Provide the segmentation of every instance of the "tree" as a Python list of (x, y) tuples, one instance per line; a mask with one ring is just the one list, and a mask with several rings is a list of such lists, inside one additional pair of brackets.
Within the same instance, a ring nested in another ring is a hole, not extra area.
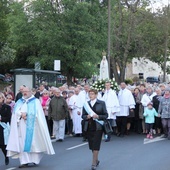
[(127, 62), (134, 57), (131, 53), (132, 47), (133, 38), (135, 37), (134, 31), (135, 29), (135, 22), (137, 11), (138, 6), (141, 2), (139, 0), (133, 1), (128, 2), (127, 0), (123, 1), (115, 1), (117, 2), (112, 11), (112, 14), (114, 22), (112, 36), (113, 34), (112, 41), (112, 47), (111, 68), (114, 74), (116, 81), (120, 83), (120, 82), (124, 81), (125, 75), (125, 71)]
[(164, 50), (164, 45), (165, 36), (163, 36), (163, 31), (158, 27), (162, 27), (163, 22), (162, 21), (157, 24), (160, 17), (157, 13), (153, 13), (147, 8), (149, 1), (145, 0), (142, 1), (138, 0), (133, 1), (129, 0), (125, 0), (123, 1), (119, 1), (115, 4), (113, 9), (114, 13), (112, 17), (114, 21), (113, 27), (112, 40), (113, 45), (112, 46), (111, 69), (112, 69), (117, 82), (121, 83), (120, 82), (124, 81), (125, 75), (126, 66), (127, 62), (131, 62), (133, 58), (137, 58), (144, 57), (156, 62), (161, 61), (161, 56)]
[(4, 0), (0, 2), (0, 51), (1, 49), (6, 42), (6, 40), (8, 36), (8, 25), (6, 21), (6, 19), (8, 12), (8, 2), (10, 1), (6, 0)]
[(34, 64), (38, 60), (41, 64), (42, 68), (49, 69), (53, 69), (53, 64), (55, 59), (61, 60), (61, 73), (67, 76), (68, 84), (71, 84), (72, 77), (78, 77), (91, 76), (97, 69), (97, 65), (101, 58), (101, 51), (105, 48), (106, 44), (106, 21), (105, 19), (106, 15), (105, 10), (97, 0), (92, 3), (88, 2), (81, 2), (79, 3), (75, 0), (66, 0), (60, 1), (60, 4), (56, 2), (48, 0), (38, 0), (36, 1), (28, 1), (23, 11), (23, 3), (16, 3), (11, 7), (15, 9), (9, 17), (9, 23), (15, 17), (15, 23), (11, 23), (11, 28), (12, 34), (10, 38), (13, 45), (17, 52), (17, 61), (22, 55), (21, 54), (25, 55), (25, 61), (27, 61), (31, 64)]
[[(146, 16), (144, 21), (138, 24), (138, 30), (137, 32), (139, 36), (140, 34), (140, 41), (137, 43), (140, 43), (139, 48), (140, 46), (142, 50), (141, 50), (144, 57), (150, 59), (150, 60), (155, 62), (159, 64), (164, 71), (164, 74), (163, 81), (165, 81), (166, 67), (166, 63), (169, 59), (167, 53), (169, 48), (168, 46), (169, 42), (168, 44), (170, 32), (169, 26), (170, 28), (169, 15), (169, 11), (168, 7), (164, 7), (163, 9), (159, 10), (155, 13), (150, 13), (148, 12), (144, 15)], [(138, 54), (140, 54), (139, 51)]]
[(9, 6), (12, 1), (6, 0), (4, 0), (0, 2), (0, 63), (1, 73), (5, 73), (9, 71), (8, 66), (10, 66), (14, 60), (15, 56), (15, 50), (10, 48), (8, 41), (9, 31), (9, 25), (7, 21), (7, 17), (10, 11)]

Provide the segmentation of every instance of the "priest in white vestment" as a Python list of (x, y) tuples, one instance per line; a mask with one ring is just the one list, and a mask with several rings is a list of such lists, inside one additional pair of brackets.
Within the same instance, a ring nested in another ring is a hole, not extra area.
[[(103, 101), (105, 101), (108, 114), (108, 118), (107, 119), (109, 120), (112, 127), (116, 127), (116, 115), (120, 110), (119, 102), (116, 94), (114, 90), (111, 89), (111, 84), (110, 82), (106, 82), (105, 85), (105, 89), (106, 87), (104, 94), (102, 98)], [(106, 138), (105, 142), (109, 142), (111, 138), (111, 134), (108, 134), (107, 139)]]
[[(87, 102), (88, 101), (90, 100), (89, 93), (90, 88), (89, 84), (85, 84), (84, 86), (84, 90), (82, 91), (84, 94), (85, 99), (82, 99)], [(88, 132), (84, 131), (85, 124), (85, 120), (82, 119), (82, 134), (83, 140), (81, 141), (86, 142), (87, 140), (87, 133)]]
[(51, 141), (48, 130), (43, 110), (40, 101), (32, 95), (31, 91), (28, 87), (24, 87), (23, 92), (23, 97), (17, 101), (16, 105), (15, 105), (11, 120), (11, 127), (9, 139), (7, 146), (7, 155), (10, 157), (15, 158), (19, 158), (20, 162), (20, 164), (19, 168), (26, 168), (30, 166), (32, 164), (39, 164), (42, 157), (44, 153), (47, 154), (51, 155), (55, 154)]
[(121, 88), (118, 94), (118, 98), (120, 107), (120, 111), (121, 112), (117, 113), (116, 121), (118, 130), (118, 132), (117, 136), (119, 136), (123, 137), (126, 131), (127, 121), (127, 117), (129, 114), (129, 110), (133, 110), (135, 107), (135, 101), (131, 91), (126, 88), (126, 85), (123, 81), (120, 85), (120, 89)]
[(74, 132), (75, 117), (75, 116), (77, 113), (77, 109), (75, 103), (76, 105), (76, 99), (77, 99), (75, 94), (73, 90), (71, 96), (69, 99), (68, 103), (68, 107), (70, 111), (70, 116), (72, 120), (73, 126), (72, 131), (70, 132)]
[(90, 100), (89, 95), (90, 86), (87, 84), (84, 85), (84, 90), (81, 92), (83, 92), (85, 97), (85, 101), (89, 101)]
[(85, 100), (86, 98), (84, 93), (79, 88), (75, 88), (75, 94), (76, 100), (75, 105), (76, 109), (73, 115), (73, 120), (74, 132), (75, 136), (79, 136), (82, 135), (82, 123), (81, 125), (82, 119), (82, 112), (83, 106), (85, 102)]

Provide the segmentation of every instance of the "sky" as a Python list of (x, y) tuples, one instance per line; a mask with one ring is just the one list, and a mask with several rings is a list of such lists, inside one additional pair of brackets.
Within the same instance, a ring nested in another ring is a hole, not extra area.
[(158, 8), (166, 5), (167, 6), (168, 5), (168, 1), (170, 5), (170, 0), (151, 0), (152, 2), (151, 6), (154, 8)]

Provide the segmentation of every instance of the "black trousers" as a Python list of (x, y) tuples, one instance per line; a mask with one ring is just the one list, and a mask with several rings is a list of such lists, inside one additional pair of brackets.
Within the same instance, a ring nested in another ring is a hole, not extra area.
[(48, 125), (50, 136), (53, 136), (53, 120), (51, 119), (49, 120), (48, 121)]
[(152, 135), (153, 131), (153, 123), (145, 123), (146, 128), (148, 133), (150, 132)]
[(5, 158), (7, 157), (7, 154), (6, 145), (0, 145), (0, 147), (3, 153)]
[(142, 119), (138, 119), (140, 118), (134, 120), (134, 126), (135, 132), (140, 133), (142, 133)]
[(68, 134), (73, 134), (73, 123), (71, 118), (66, 118), (66, 124), (65, 133)]
[(118, 132), (119, 133), (123, 135), (124, 135), (126, 131), (127, 121), (127, 116), (117, 116), (116, 119), (117, 126)]

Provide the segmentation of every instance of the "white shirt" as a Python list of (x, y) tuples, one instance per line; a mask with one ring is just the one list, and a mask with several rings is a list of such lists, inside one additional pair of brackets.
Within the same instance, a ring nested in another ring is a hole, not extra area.
[(106, 104), (106, 106), (108, 114), (108, 119), (116, 119), (116, 112), (117, 114), (120, 110), (120, 108), (118, 98), (114, 90), (110, 89), (108, 90), (106, 90), (104, 95), (103, 95), (102, 99)]
[(92, 107), (93, 107), (97, 100), (98, 99), (93, 99), (95, 100), (91, 100), (90, 103)]

